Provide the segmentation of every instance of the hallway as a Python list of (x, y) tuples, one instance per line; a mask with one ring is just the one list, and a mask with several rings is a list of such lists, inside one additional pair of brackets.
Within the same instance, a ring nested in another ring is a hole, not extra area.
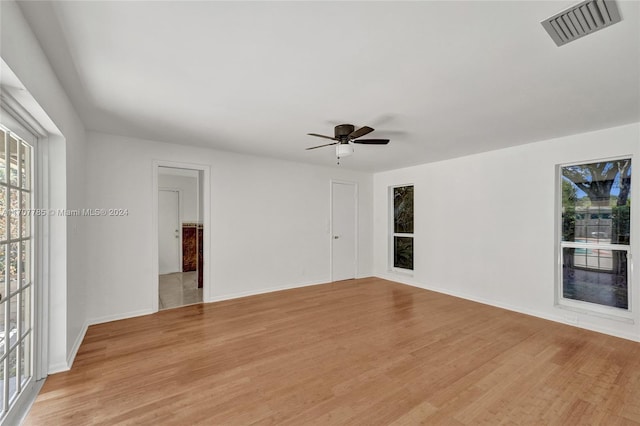
[(198, 303), (201, 303), (203, 299), (203, 289), (197, 287), (197, 271), (177, 273), (166, 274), (159, 276), (159, 306), (160, 310)]

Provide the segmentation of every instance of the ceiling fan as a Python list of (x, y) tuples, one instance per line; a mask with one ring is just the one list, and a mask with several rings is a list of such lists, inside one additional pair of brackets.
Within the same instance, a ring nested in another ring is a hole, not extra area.
[(336, 145), (336, 155), (338, 159), (353, 154), (353, 148), (352, 144), (385, 145), (389, 143), (389, 139), (357, 139), (374, 131), (374, 129), (368, 126), (363, 126), (356, 130), (354, 125), (350, 124), (341, 124), (334, 127), (334, 137), (313, 133), (308, 133), (308, 135), (333, 140), (334, 142), (317, 146), (306, 148), (306, 150), (310, 150), (328, 146)]

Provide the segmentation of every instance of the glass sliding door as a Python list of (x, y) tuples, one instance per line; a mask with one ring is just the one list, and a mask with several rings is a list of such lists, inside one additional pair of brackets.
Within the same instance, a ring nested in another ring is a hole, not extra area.
[(4, 127), (0, 125), (0, 414), (0, 420), (4, 418), (25, 388), (32, 381), (33, 361), (33, 245), (32, 219), (37, 211), (33, 210), (33, 180), (32, 175), (33, 147), (28, 143)]

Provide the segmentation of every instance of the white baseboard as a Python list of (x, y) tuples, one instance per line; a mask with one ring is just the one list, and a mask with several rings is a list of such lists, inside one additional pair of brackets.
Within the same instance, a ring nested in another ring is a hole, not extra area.
[(48, 370), (49, 375), (67, 371), (71, 369), (77, 355), (77, 353), (83, 341), (89, 326), (102, 323), (145, 315), (153, 313), (151, 310), (143, 310), (141, 311), (137, 311), (101, 317), (88, 320), (84, 323), (74, 342), (73, 346), (67, 356), (66, 361), (49, 365)]
[(414, 280), (413, 276), (408, 274), (398, 272), (394, 272), (390, 271), (390, 272), (378, 274), (373, 274), (374, 277), (404, 284), (420, 288), (426, 289), (428, 288)]
[(568, 323), (566, 319), (560, 315), (554, 315), (547, 313), (502, 303), (487, 299), (477, 297), (460, 292), (452, 291), (443, 287), (421, 284), (400, 275), (396, 276), (391, 274), (381, 274), (376, 277), (383, 279), (397, 282), (407, 285), (448, 295), (483, 304), (500, 308), (519, 313), (579, 328), (597, 332), (637, 342), (640, 341), (640, 337), (634, 334), (622, 332), (613, 328), (604, 327), (592, 324), (576, 324)]
[(49, 365), (47, 374), (49, 375), (67, 371), (70, 369), (69, 365), (67, 361), (57, 363)]
[[(422, 284), (415, 281), (412, 277), (399, 274), (390, 273), (375, 275), (375, 277), (396, 282), (403, 284), (452, 296), (532, 316), (564, 324), (634, 341), (640, 341), (640, 336), (619, 331), (615, 329), (588, 324), (573, 324), (567, 323), (566, 319), (560, 315), (551, 315), (546, 313), (481, 298), (460, 292), (452, 291), (443, 287)], [(152, 314), (154, 310), (147, 309), (143, 310), (94, 318), (85, 322), (65, 362), (49, 365), (48, 373), (53, 374), (69, 370), (72, 365), (89, 326), (97, 324)], [(295, 285), (281, 286), (249, 291), (228, 294), (207, 298), (203, 303), (209, 303), (234, 299), (273, 292), (329, 283), (327, 280), (302, 283)]]
[(98, 317), (91, 319), (87, 322), (89, 326), (109, 322), (125, 319), (141, 316), (148, 315), (155, 313), (152, 309), (146, 309), (142, 310), (104, 316), (102, 317)]
[[(274, 287), (252, 291), (241, 292), (205, 298), (204, 303), (208, 303), (232, 299), (254, 295), (297, 288), (328, 283), (327, 279), (320, 281), (315, 281), (294, 285)], [(87, 321), (87, 327), (93, 325), (130, 318), (152, 314), (157, 312), (151, 309), (142, 310), (116, 314), (93, 318)]]
[(72, 366), (78, 351), (86, 334), (89, 324), (87, 320), (83, 325), (75, 340), (73, 345), (70, 351), (67, 356), (66, 362), (60, 362), (56, 364), (49, 365), (47, 373), (50, 375), (70, 370)]
[(286, 286), (272, 287), (263, 289), (248, 291), (216, 296), (209, 298), (203, 302), (209, 303), (240, 298), (245, 297), (262, 294), (273, 292), (293, 289), (298, 288), (329, 283), (329, 280), (324, 280), (320, 281), (316, 281), (293, 285)]
[(71, 350), (67, 357), (67, 361), (68, 369), (71, 369), (72, 366), (78, 351), (86, 334), (89, 324), (86, 320), (81, 330), (77, 337)]

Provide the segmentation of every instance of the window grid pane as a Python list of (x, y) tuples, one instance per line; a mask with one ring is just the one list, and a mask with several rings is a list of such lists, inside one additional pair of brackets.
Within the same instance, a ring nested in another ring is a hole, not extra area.
[(405, 269), (413, 270), (413, 237), (399, 237), (395, 236), (394, 239), (394, 267)]
[(0, 128), (0, 182), (6, 183), (6, 168), (7, 164), (6, 157), (6, 138), (7, 134), (4, 129)]
[(7, 206), (7, 189), (5, 185), (0, 184), (0, 241), (3, 241), (7, 239), (7, 216), (6, 212)]
[[(6, 252), (7, 244), (0, 244), (0, 301), (4, 300), (8, 294), (8, 286), (6, 285), (7, 281), (7, 263)], [(2, 329), (0, 326), (0, 332)]]
[(8, 381), (7, 380), (7, 375), (5, 374), (7, 371), (6, 364), (8, 363), (8, 359), (3, 359), (5, 360), (0, 361), (0, 405), (4, 410), (5, 404), (5, 385)]
[(23, 290), (20, 294), (20, 308), (19, 315), (20, 321), (19, 326), (19, 334), (22, 338), (30, 331), (31, 323), (31, 312), (30, 299), (31, 295), (30, 293), (31, 289), (30, 287)]
[(20, 265), (21, 283), (21, 287), (27, 286), (31, 284), (31, 245), (29, 240), (25, 240), (20, 243)]
[(10, 405), (14, 400), (17, 395), (17, 363), (18, 357), (17, 352), (17, 345), (9, 354), (7, 358), (8, 362), (7, 366), (8, 370), (7, 372), (8, 388), (8, 401)]
[(562, 195), (562, 241), (572, 241), (598, 244), (603, 243), (629, 245), (630, 241), (631, 181), (631, 159), (626, 159), (561, 167)]
[(21, 143), (20, 162), (20, 168), (21, 188), (28, 190), (31, 188), (31, 150), (30, 146), (25, 143)]
[(16, 294), (9, 299), (8, 306), (9, 312), (8, 316), (7, 333), (6, 337), (8, 342), (7, 349), (10, 350), (17, 342), (19, 338), (18, 325), (18, 295)]
[(10, 188), (9, 192), (10, 194), (9, 205), (10, 209), (8, 213), (9, 223), (9, 231), (10, 239), (15, 239), (19, 238), (20, 229), (19, 224), (20, 215), (19, 212), (20, 207), (19, 198), (19, 190)]
[(9, 134), (9, 180), (11, 185), (15, 187), (19, 186), (18, 165), (18, 148), (19, 144), (17, 139)]
[(6, 341), (5, 336), (7, 335), (5, 314), (7, 302), (3, 300), (0, 304), (0, 357), (5, 354), (6, 350)]
[(21, 204), (20, 202), (22, 214), (20, 215), (21, 227), (20, 226), (21, 234), (22, 238), (31, 236), (31, 215), (23, 213), (25, 212), (29, 212), (31, 205), (31, 194), (25, 191), (21, 191)]
[(18, 288), (18, 265), (19, 247), (19, 243), (10, 243), (8, 247), (9, 251), (8, 255), (9, 259), (8, 267), (9, 271), (9, 276), (7, 296), (9, 296), (15, 292)]
[(405, 186), (403, 187), (397, 187), (393, 189), (394, 209), (394, 233), (400, 233), (413, 234), (413, 186)]
[(20, 369), (21, 383), (22, 387), (28, 381), (31, 376), (31, 333), (25, 337), (21, 343)]

